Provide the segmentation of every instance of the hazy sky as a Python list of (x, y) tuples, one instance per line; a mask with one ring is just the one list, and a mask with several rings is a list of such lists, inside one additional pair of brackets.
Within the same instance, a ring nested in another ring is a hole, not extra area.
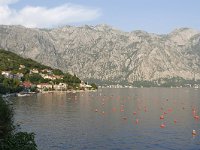
[(20, 24), (29, 27), (54, 27), (66, 25), (83, 25), (87, 24), (91, 25), (102, 24), (107, 24), (115, 27), (124, 31), (143, 30), (150, 32), (159, 33), (167, 33), (175, 29), (175, 28), (186, 27), (194, 28), (200, 30), (200, 0), (0, 0), (0, 24)]

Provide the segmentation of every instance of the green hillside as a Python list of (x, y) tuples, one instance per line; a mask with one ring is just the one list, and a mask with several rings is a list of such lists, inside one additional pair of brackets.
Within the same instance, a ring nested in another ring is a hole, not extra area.
[[(0, 90), (4, 93), (10, 93), (17, 92), (21, 90), (20, 85), (21, 82), (28, 81), (34, 84), (46, 83), (53, 84), (65, 83), (68, 85), (68, 89), (79, 89), (79, 84), (80, 86), (81, 81), (76, 75), (72, 75), (68, 73), (64, 73), (60, 70), (58, 69), (54, 69), (48, 66), (43, 65), (31, 59), (27, 58), (23, 58), (18, 55), (11, 52), (0, 49)], [(9, 72), (13, 77), (4, 77), (6, 76), (1, 74), (5, 72)], [(19, 79), (14, 77), (19, 75), (20, 73), (23, 77)], [(33, 72), (33, 71), (37, 71), (38, 72)]]
[(26, 59), (21, 57), (16, 54), (9, 51), (7, 51), (0, 49), (0, 70), (3, 71), (3, 70), (5, 71), (14, 70), (12, 71), (16, 70), (15, 71), (19, 70), (20, 65), (24, 65), (28, 68), (26, 69), (34, 69), (32, 68), (41, 69), (39, 70), (44, 69), (51, 69), (51, 67), (45, 66), (33, 60), (28, 58)]

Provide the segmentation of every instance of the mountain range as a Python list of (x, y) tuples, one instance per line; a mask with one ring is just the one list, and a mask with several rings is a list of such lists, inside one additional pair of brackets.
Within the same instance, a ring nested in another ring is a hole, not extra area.
[(176, 29), (170, 33), (160, 35), (138, 30), (131, 32), (125, 32), (103, 24), (104, 25), (90, 26), (86, 25), (81, 27), (67, 26), (51, 29), (26, 28), (22, 26), (12, 26), (0, 25), (0, 48), (13, 52), (25, 58), (30, 58), (50, 67), (62, 69), (61, 70), (76, 74), (81, 78), (87, 80), (94, 80), (104, 82), (110, 81), (116, 83), (123, 83), (121, 82), (131, 83), (134, 81), (148, 80), (147, 81), (155, 80), (161, 78), (181, 77), (185, 79), (200, 79), (200, 32), (197, 30), (189, 28), (182, 28)]

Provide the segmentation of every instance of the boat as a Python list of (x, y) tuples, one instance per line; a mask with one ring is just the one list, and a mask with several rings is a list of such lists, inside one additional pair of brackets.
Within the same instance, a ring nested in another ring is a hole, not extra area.
[(17, 93), (17, 96), (20, 97), (30, 96), (30, 94), (26, 93)]

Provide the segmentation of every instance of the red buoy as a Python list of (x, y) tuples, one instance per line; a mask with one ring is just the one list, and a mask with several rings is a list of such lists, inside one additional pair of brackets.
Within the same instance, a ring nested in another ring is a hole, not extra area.
[(174, 121), (175, 125), (177, 122), (176, 118)]
[(164, 112), (164, 114), (167, 114), (167, 112)]
[(162, 115), (161, 114), (160, 119), (164, 119), (164, 115)]
[(198, 117), (200, 116), (196, 115), (193, 117), (197, 120), (200, 118)]
[(138, 124), (139, 123), (139, 119), (136, 119), (136, 124)]
[(166, 127), (164, 123), (163, 122), (160, 126), (161, 128), (165, 128)]

